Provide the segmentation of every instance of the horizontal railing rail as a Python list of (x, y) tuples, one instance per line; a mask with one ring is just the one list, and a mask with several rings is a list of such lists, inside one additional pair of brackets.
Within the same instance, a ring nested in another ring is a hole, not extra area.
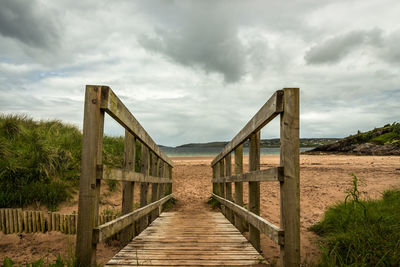
[[(213, 160), (211, 164), (213, 171), (213, 190), (212, 197), (221, 204), (221, 210), (230, 221), (242, 232), (249, 230), (249, 240), (256, 249), (260, 251), (260, 233), (263, 233), (280, 246), (281, 256), (281, 266), (300, 266), (300, 200), (299, 183), (300, 179), (299, 168), (299, 88), (286, 88), (276, 91), (272, 96), (237, 135), (231, 140)], [(260, 131), (266, 125), (280, 114), (280, 166), (260, 170)], [(260, 217), (260, 182), (271, 182), (273, 181), (279, 182), (280, 188), (280, 227)], [(249, 154), (249, 171), (243, 174), (243, 144), (248, 140), (250, 141)], [(243, 182), (248, 182), (248, 209), (244, 209), (243, 192)], [(232, 152), (234, 152), (234, 165), (236, 174), (232, 175)], [(236, 192), (232, 193), (232, 181)]]
[[(96, 244), (120, 232), (120, 241), (125, 244), (142, 231), (157, 217), (162, 210), (162, 205), (172, 197), (172, 171), (173, 163), (159, 147), (117, 96), (108, 86), (86, 85), (82, 148), (82, 161), (79, 198), (78, 225), (77, 230), (76, 255), (79, 266), (96, 266)], [(104, 166), (102, 162), (102, 149), (104, 126), (104, 119), (105, 114), (109, 115), (125, 128), (124, 159), (123, 169), (110, 166)], [(98, 216), (101, 180), (116, 180), (122, 182), (122, 216), (104, 224), (98, 226)], [(140, 183), (140, 208), (133, 212), (134, 192), (134, 185)], [(149, 186), (151, 186), (151, 199), (149, 204)]]

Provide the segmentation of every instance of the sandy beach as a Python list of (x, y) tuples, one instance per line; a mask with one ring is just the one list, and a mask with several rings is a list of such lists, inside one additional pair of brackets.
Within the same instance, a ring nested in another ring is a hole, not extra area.
[[(387, 189), (400, 187), (400, 156), (358, 156), (336, 155), (300, 155), (301, 178), (301, 256), (303, 262), (315, 262), (319, 257), (317, 236), (308, 231), (308, 227), (317, 222), (321, 219), (325, 210), (330, 206), (345, 198), (347, 189), (351, 187), (352, 178), (350, 174), (354, 173), (360, 180), (359, 189), (362, 193), (362, 199), (377, 199)], [(174, 164), (173, 179), (174, 179), (173, 190), (177, 202), (173, 210), (187, 213), (194, 212), (201, 212), (210, 208), (206, 203), (211, 193), (211, 173), (210, 163), (214, 157), (173, 157)], [(52, 232), (46, 234), (0, 235), (0, 261), (6, 256), (10, 257), (16, 262), (21, 263), (38, 259), (42, 257), (51, 261), (59, 254), (67, 258), (73, 252), (75, 237)], [(261, 184), (261, 216), (279, 226), (279, 184), (270, 182)], [(121, 196), (120, 187), (114, 192), (108, 192), (107, 187), (103, 185), (101, 204), (101, 210), (119, 210), (121, 206)], [(279, 248), (265, 236), (262, 236), (261, 243), (263, 254), (269, 261), (276, 261), (279, 256)], [(102, 264), (108, 261), (119, 249), (118, 244), (99, 244), (98, 249), (98, 263)], [(262, 155), (261, 160), (261, 169), (279, 165), (279, 155)], [(69, 213), (77, 210), (77, 197), (68, 204), (60, 206), (60, 212)], [(247, 184), (244, 184), (244, 199), (247, 203)], [(248, 158), (244, 157), (244, 170), (248, 169)], [(138, 200), (137, 190), (134, 201)]]

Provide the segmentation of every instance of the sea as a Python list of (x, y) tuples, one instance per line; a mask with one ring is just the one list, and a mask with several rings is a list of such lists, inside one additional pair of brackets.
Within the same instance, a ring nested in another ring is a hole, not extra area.
[[(185, 157), (208, 156), (216, 156), (221, 152), (222, 148), (220, 147), (180, 147), (176, 148), (170, 147), (160, 147), (168, 156), (173, 157)], [(275, 155), (280, 154), (280, 148), (261, 148), (260, 153), (262, 155)], [(313, 147), (301, 147), (300, 152), (307, 151), (313, 149)], [(248, 155), (249, 151), (248, 146), (243, 149), (243, 155)]]

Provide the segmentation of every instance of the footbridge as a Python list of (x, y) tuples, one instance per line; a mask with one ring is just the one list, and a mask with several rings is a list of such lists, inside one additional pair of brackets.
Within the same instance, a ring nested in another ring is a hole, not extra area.
[[(96, 245), (118, 234), (123, 247), (105, 266), (261, 266), (267, 263), (261, 253), (260, 238), (269, 238), (279, 245), (281, 253), (280, 266), (300, 266), (299, 185), (299, 90), (294, 87), (276, 91), (248, 123), (216, 157), (212, 162), (213, 176), (210, 181), (213, 185), (212, 199), (220, 204), (220, 212), (208, 212), (185, 214), (177, 212), (163, 212), (166, 205), (173, 201), (172, 185), (173, 181), (173, 162), (158, 146), (113, 91), (107, 86), (87, 85), (85, 96), (81, 176), (80, 183), (76, 254), (78, 266), (96, 266)], [(102, 150), (104, 126), (104, 118), (107, 113), (125, 129), (124, 158), (123, 169), (104, 165), (102, 161)], [(280, 116), (280, 167), (260, 170), (260, 130), (278, 115)], [(100, 186), (102, 180), (108, 179), (122, 181), (122, 204), (121, 217), (100, 225), (99, 214)], [(274, 225), (260, 216), (260, 182), (275, 182), (280, 184), (281, 217), (279, 226)], [(249, 172), (243, 172), (243, 146), (249, 146)], [(248, 203), (246, 209), (243, 199), (243, 183), (248, 183)], [(139, 199), (140, 207), (134, 210), (134, 196), (135, 188), (140, 189)], [(245, 231), (249, 231), (248, 240), (244, 235)], [(231, 155), (234, 154), (234, 163)]]

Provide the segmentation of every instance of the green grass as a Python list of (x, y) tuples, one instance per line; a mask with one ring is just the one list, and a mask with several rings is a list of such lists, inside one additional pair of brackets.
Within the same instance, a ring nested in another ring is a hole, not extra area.
[(54, 263), (44, 262), (46, 261), (42, 258), (36, 261), (31, 263), (27, 263), (23, 265), (18, 265), (13, 262), (12, 259), (11, 259), (7, 257), (4, 258), (2, 267), (23, 267), (21, 266), (28, 267), (71, 267), (75, 266), (73, 262), (63, 260), (59, 255), (57, 258), (56, 262)]
[[(22, 207), (33, 204), (44, 204), (51, 210), (56, 210), (60, 203), (67, 200), (78, 187), (80, 174), (82, 133), (77, 127), (56, 120), (50, 121), (35, 121), (24, 115), (8, 115), (0, 114), (0, 208)], [(117, 167), (121, 167), (123, 163), (124, 142), (122, 137), (106, 137), (103, 142), (103, 160), (105, 164)], [(115, 190), (116, 182), (109, 184), (110, 190)]]
[(310, 230), (322, 237), (321, 246), (322, 252), (322, 256), (319, 263), (320, 266), (399, 266), (400, 260), (400, 190), (389, 190), (385, 192), (380, 200), (360, 200), (357, 185), (357, 177), (353, 175), (353, 188), (349, 191), (345, 200), (330, 208), (326, 211), (323, 220), (311, 227)]
[(374, 129), (370, 131), (364, 132), (363, 133), (359, 131), (356, 135), (351, 136), (352, 140), (354, 144), (360, 144), (368, 142), (374, 143), (379, 145), (394, 144), (400, 147), (400, 123), (394, 122), (392, 125), (388, 124), (383, 127)]

